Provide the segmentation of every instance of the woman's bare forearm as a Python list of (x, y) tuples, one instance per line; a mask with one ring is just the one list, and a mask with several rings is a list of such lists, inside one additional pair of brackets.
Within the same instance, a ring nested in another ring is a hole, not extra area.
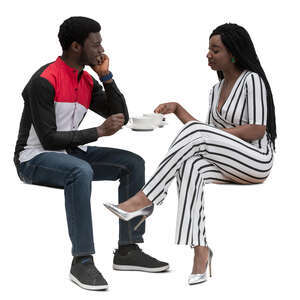
[(184, 124), (188, 122), (194, 120), (198, 120), (196, 119), (190, 114), (178, 103), (177, 104), (176, 109), (174, 113)]
[(261, 125), (249, 124), (245, 124), (247, 125), (243, 125), (233, 128), (224, 128), (223, 130), (244, 140), (248, 142), (251, 141), (257, 140), (263, 137), (265, 133), (266, 129), (266, 126)]
[[(223, 130), (244, 140), (249, 142), (250, 141), (258, 140), (264, 136), (266, 130), (266, 126), (253, 124), (245, 124), (247, 125), (243, 125), (232, 128), (224, 128)], [(176, 103), (176, 108), (174, 112), (174, 113), (184, 124), (190, 121), (194, 120), (198, 120), (195, 118), (189, 113), (178, 103)]]

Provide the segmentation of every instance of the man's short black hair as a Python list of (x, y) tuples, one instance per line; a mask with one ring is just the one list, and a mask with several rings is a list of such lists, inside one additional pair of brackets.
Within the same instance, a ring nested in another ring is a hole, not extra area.
[(67, 19), (61, 24), (58, 35), (59, 40), (63, 50), (67, 50), (74, 40), (83, 46), (85, 40), (91, 32), (96, 33), (100, 31), (101, 27), (99, 23), (94, 20), (84, 17), (78, 16), (76, 17), (71, 17)]

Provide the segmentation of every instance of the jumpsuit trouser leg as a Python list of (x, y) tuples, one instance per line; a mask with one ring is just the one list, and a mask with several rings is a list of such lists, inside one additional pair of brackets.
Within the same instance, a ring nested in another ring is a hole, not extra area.
[(154, 204), (158, 204), (162, 203), (166, 196), (170, 185), (173, 179), (177, 177), (177, 184), (179, 200), (179, 204), (176, 229), (176, 243), (180, 244), (199, 245), (206, 245), (205, 229), (204, 224), (205, 220), (204, 211), (203, 188), (205, 183), (215, 182), (217, 183), (221, 182), (226, 183), (231, 182), (243, 184), (253, 184), (263, 182), (268, 176), (272, 166), (273, 158), (273, 153), (270, 146), (260, 149), (222, 130), (197, 121), (189, 121), (183, 128), (172, 143), (167, 154), (159, 165), (157, 170), (143, 188), (143, 192)]

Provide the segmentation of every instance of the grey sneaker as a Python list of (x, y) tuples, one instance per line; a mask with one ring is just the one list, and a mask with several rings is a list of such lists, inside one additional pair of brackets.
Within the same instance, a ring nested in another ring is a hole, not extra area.
[(136, 244), (132, 244), (134, 245), (130, 245), (130, 250), (126, 254), (122, 253), (119, 249), (116, 249), (114, 253), (113, 266), (113, 270), (133, 271), (156, 272), (161, 272), (165, 271), (169, 268), (169, 264), (165, 262), (160, 261), (143, 252)]
[(97, 269), (94, 264), (92, 255), (87, 256), (79, 257), (74, 257), (72, 263), (70, 273), (70, 279), (82, 288), (90, 290), (104, 290), (108, 288), (108, 284), (102, 275)]

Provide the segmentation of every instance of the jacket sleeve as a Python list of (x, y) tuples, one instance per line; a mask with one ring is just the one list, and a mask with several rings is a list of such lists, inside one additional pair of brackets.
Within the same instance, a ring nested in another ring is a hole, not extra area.
[(45, 150), (62, 150), (70, 147), (74, 147), (95, 141), (98, 139), (97, 128), (92, 128), (83, 130), (67, 131), (57, 131), (54, 102), (55, 90), (48, 80), (41, 77), (32, 80), (29, 89), (23, 91), (23, 97), (25, 101), (29, 101), (29, 104), (34, 128), (41, 143)]
[(100, 115), (105, 118), (108, 118), (111, 114), (123, 113), (125, 118), (125, 124), (127, 123), (129, 118), (128, 111), (125, 99), (123, 95), (119, 90), (117, 86), (114, 81), (110, 83), (104, 85), (104, 92), (102, 86), (98, 82), (98, 81), (93, 78), (94, 87), (93, 87), (91, 103), (89, 108), (96, 113)]

